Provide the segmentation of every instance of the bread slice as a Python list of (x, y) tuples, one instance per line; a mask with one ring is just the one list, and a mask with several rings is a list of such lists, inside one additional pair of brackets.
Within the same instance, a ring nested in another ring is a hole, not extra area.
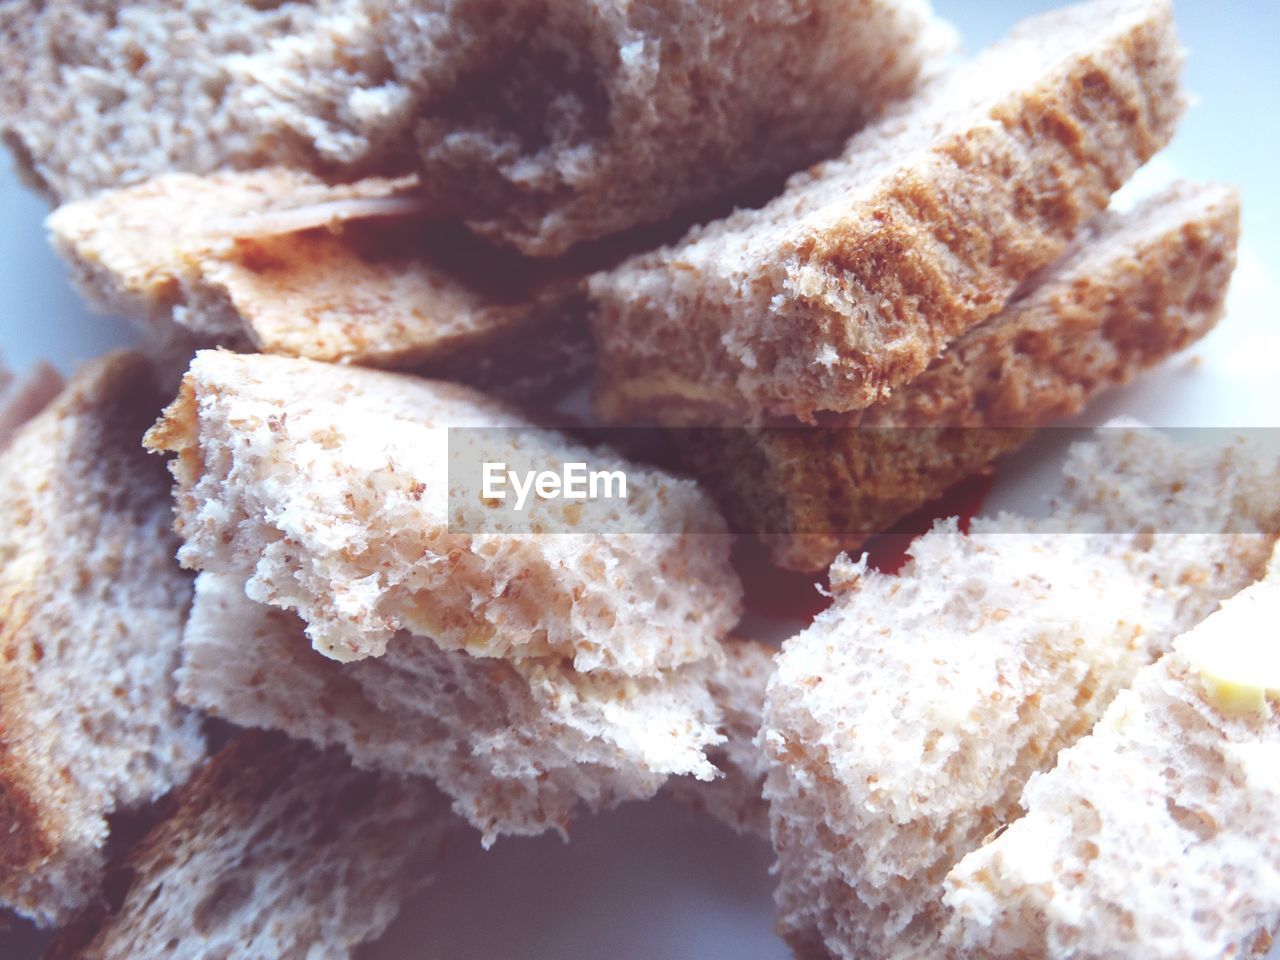
[(64, 383), (59, 373), (45, 362), (37, 363), (24, 377), (15, 377), (0, 361), (0, 452), (6, 447), (20, 427), (44, 409), (62, 389)]
[(371, 16), (388, 4), (358, 0), (321, 5), (207, 0), (178, 4), (155, 0), (103, 4), (88, 0), (17, 0), (0, 10), (0, 69), (3, 136), (27, 180), (57, 202), (175, 170), (208, 171), (279, 164), (310, 170), (408, 166), (410, 150), (403, 133), (409, 122), (409, 93), (393, 79)]
[(58, 924), (83, 905), (98, 882), (111, 813), (141, 807), (184, 780), (203, 756), (204, 746), (196, 717), (176, 702), (172, 672), (178, 664), (180, 635), (190, 600), (190, 578), (177, 567), (166, 476), (141, 450), (140, 439), (160, 402), (147, 361), (135, 353), (113, 353), (82, 368), (57, 398), (16, 432), (0, 459), (0, 647), (0, 898), (0, 903), (44, 926)]
[(455, 811), (482, 831), (485, 844), (504, 834), (536, 834), (552, 828), (564, 832), (578, 808), (605, 809), (622, 800), (650, 798), (670, 776), (685, 775), (708, 780), (716, 773), (703, 751), (718, 743), (717, 710), (707, 688), (708, 662), (637, 678), (577, 673), (563, 661), (512, 661), (474, 657), (463, 651), (442, 650), (425, 637), (403, 634), (394, 638), (383, 656), (341, 665), (310, 650), (297, 616), (247, 599), (241, 581), (204, 572), (197, 579), (196, 601), (185, 634), (178, 695), (184, 702), (242, 726), (272, 728), (318, 744), (344, 746), (358, 766), (430, 777), (453, 799)]
[(46, 960), (121, 960), (164, 956), (182, 960), (203, 960), (210, 957), (269, 957), (352, 958), (357, 947), (379, 936), (397, 913), (402, 898), (424, 879), (424, 871), (456, 824), (443, 798), (425, 782), (354, 770), (340, 750), (322, 752), (275, 734), (246, 733), (219, 752), (193, 780), (168, 801), (169, 815), (112, 866), (104, 885), (102, 902), (89, 908), (59, 935), (45, 955)]
[(1028, 438), (1030, 428), (1079, 412), (1090, 397), (1109, 386), (1129, 381), (1145, 369), (1207, 333), (1222, 315), (1239, 235), (1239, 199), (1234, 190), (1225, 186), (1180, 182), (1123, 213), (1109, 212), (1084, 231), (1067, 254), (1027, 283), (1001, 314), (962, 335), (916, 379), (898, 388), (889, 399), (823, 427), (781, 426), (749, 430), (691, 430), (687, 460), (720, 502), (735, 529), (763, 532), (779, 565), (808, 572), (825, 569), (841, 549), (857, 549), (869, 534), (882, 531)]
[[(511, 659), (566, 658), (579, 670), (641, 675), (710, 657), (739, 616), (741, 587), (729, 565), (723, 522), (708, 499), (690, 482), (626, 463), (612, 454), (587, 450), (466, 388), (396, 374), (278, 357), (203, 350), (193, 360), (178, 397), (146, 439), (151, 449), (176, 452), (178, 531), (185, 541), (179, 556), (188, 567), (237, 576), (252, 599), (299, 613), (316, 648), (343, 661), (381, 654), (398, 630), (429, 636), (443, 649)], [(574, 461), (626, 471), (627, 500), (539, 500), (521, 520), (481, 499), (481, 489), (469, 489), (465, 454), (549, 469)]]
[(724, 741), (707, 749), (706, 756), (722, 775), (710, 780), (686, 776), (670, 780), (668, 792), (695, 808), (724, 823), (740, 834), (754, 835), (767, 840), (769, 836), (768, 808), (763, 798), (763, 784), (767, 772), (764, 753), (757, 742), (762, 720), (766, 684), (773, 671), (774, 648), (752, 640), (731, 638), (725, 641), (723, 661), (711, 667), (707, 687), (720, 715), (717, 730)]
[[(723, 197), (752, 180), (789, 173), (837, 152), (847, 136), (890, 103), (908, 95), (951, 54), (956, 38), (951, 28), (935, 19), (927, 0), (744, 0), (710, 7), (673, 0), (553, 0), (512, 6), (499, 0), (454, 5), (451, 35), (483, 45), (451, 79), (445, 95), (428, 89), (415, 131), (424, 186), (442, 204), (457, 203), (470, 227), (490, 239), (508, 242), (537, 255), (556, 254), (579, 242), (659, 220), (712, 196)], [(436, 58), (439, 41), (430, 28), (435, 11), (393, 4), (390, 58), (413, 69)]]
[[(483, 247), (449, 229), (424, 223), (415, 178), (371, 179), (334, 186), (299, 171), (271, 168), (242, 173), (172, 174), (61, 206), (46, 222), (52, 242), (70, 266), (77, 286), (95, 308), (140, 320), (160, 337), (171, 336), (174, 323), (201, 342), (328, 361), (403, 368), (454, 379), (485, 377), (490, 385), (509, 392), (534, 377), (563, 379), (587, 368), (589, 360), (581, 266), (569, 262), (535, 263)], [(513, 355), (505, 364), (494, 360), (504, 349)]]
[(956, 956), (1117, 958), (1136, 956), (1163, 958), (1263, 956), (1280, 930), (1280, 835), (1274, 814), (1280, 803), (1280, 678), (1271, 678), (1276, 689), (1248, 704), (1235, 702), (1214, 678), (1210, 667), (1224, 647), (1242, 652), (1255, 663), (1275, 663), (1274, 625), (1280, 610), (1280, 564), (1274, 559), (1269, 577), (1244, 591), (1175, 643), (1173, 652), (1140, 672), (1131, 689), (1120, 694), (1090, 736), (1060, 754), (1053, 771), (1031, 778), (1021, 799), (1027, 814), (963, 859), (947, 876), (945, 903), (954, 911), (947, 929), (947, 946)]
[(449, 344), (443, 326), (456, 323), (464, 334), (469, 327), (462, 304), (446, 301), (443, 310), (431, 310), (444, 281), (439, 273), (404, 257), (388, 262), (361, 258), (357, 244), (341, 228), (364, 219), (392, 224), (421, 210), (410, 194), (414, 178), (362, 180), (353, 184), (330, 185), (306, 173), (272, 168), (243, 173), (224, 173), (203, 177), (176, 173), (65, 205), (52, 212), (46, 224), (52, 243), (71, 267), (78, 287), (97, 309), (143, 320), (161, 332), (175, 321), (199, 336), (232, 346), (295, 354), (313, 350), (319, 359), (391, 362), (421, 342)]
[(541, 0), (512, 5), (494, 0), (410, 3), (399, 0), (346, 0), (326, 4), (145, 0), (106, 5), (90, 0), (15, 0), (0, 10), (0, 131), (30, 181), (61, 202), (172, 171), (205, 172), (279, 165), (342, 178), (421, 171), (423, 193), (438, 213), (459, 216), (485, 235), (543, 256), (671, 213), (759, 178), (788, 173), (838, 150), (844, 138), (887, 103), (912, 92), (924, 71), (955, 43), (924, 0), (748, 0), (713, 10), (668, 0)]
[(895, 388), (919, 375), (952, 339), (999, 312), (1027, 276), (1060, 256), (1075, 233), (1106, 206), (1109, 194), (1170, 139), (1184, 105), (1178, 82), (1181, 55), (1168, 0), (1096, 0), (1026, 20), (1010, 36), (851, 139), (840, 157), (795, 177), (782, 194), (760, 209), (743, 210), (592, 280), (594, 327), (601, 355), (597, 408), (607, 420), (656, 419), (664, 423), (739, 426), (783, 415), (811, 422), (820, 411), (851, 412), (886, 399)]
[(1068, 465), (1069, 482), (1054, 515), (1037, 521), (1007, 516), (974, 523), (972, 536), (961, 535), (952, 520), (915, 542), (911, 561), (899, 577), (874, 573), (862, 562), (838, 561), (830, 573), (835, 602), (811, 627), (785, 644), (768, 687), (762, 734), (770, 765), (765, 790), (779, 863), (780, 928), (801, 954), (858, 957), (935, 955), (942, 921), (942, 880), (952, 866), (1012, 817), (1027, 777), (1052, 766), (1058, 751), (1086, 735), (1117, 693), (1185, 631), (1262, 573), (1280, 524), (1275, 462), (1265, 462), (1244, 446), (1198, 449), (1136, 431), (1111, 430), (1095, 443), (1077, 446)]

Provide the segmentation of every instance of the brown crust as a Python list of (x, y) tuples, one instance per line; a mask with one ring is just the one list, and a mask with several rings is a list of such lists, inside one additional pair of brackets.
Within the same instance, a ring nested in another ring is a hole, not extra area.
[[(196, 444), (198, 432), (198, 404), (191, 374), (187, 372), (181, 381), (177, 395), (163, 410), (155, 422), (143, 436), (143, 447), (151, 453), (178, 453), (184, 457)], [(200, 463), (186, 464), (188, 472), (183, 473), (184, 478), (197, 476), (201, 469)]]
[[(200, 282), (226, 300), (226, 309), (238, 314), (253, 345), (260, 351), (330, 362), (348, 362), (393, 369), (453, 368), (464, 374), (466, 350), (479, 351), (530, 330), (539, 338), (560, 336), (553, 319), (569, 326), (584, 309), (574, 303), (579, 278), (550, 267), (523, 283), (512, 278), (534, 273), (529, 263), (448, 235), (435, 239), (422, 223), (411, 222), (399, 228), (353, 224), (341, 233), (313, 229), (281, 236), (238, 240), (233, 252), (221, 253), (202, 264)], [(449, 240), (468, 250), (465, 261), (450, 265), (443, 249)], [(467, 276), (468, 271), (479, 272), (484, 267), (484, 280)]]
[(5, 372), (0, 364), (0, 453), (6, 447), (16, 431), (46, 407), (62, 390), (64, 383), (59, 373), (45, 362), (37, 363), (24, 377), (16, 381), (4, 376)]
[(1106, 385), (1127, 382), (1142, 370), (1204, 336), (1222, 315), (1226, 293), (1235, 264), (1240, 225), (1239, 199), (1234, 191), (1210, 185), (1179, 184), (1148, 201), (1133, 217), (1148, 215), (1167, 204), (1171, 210), (1185, 200), (1193, 204), (1156, 236), (1121, 250), (1106, 264), (1085, 260), (1076, 269), (1080, 275), (1065, 275), (1011, 305), (1007, 313), (960, 339), (925, 371), (885, 403), (864, 411), (857, 422), (875, 426), (925, 426), (938, 423), (959, 427), (1033, 426), (1078, 413), (1092, 394)]
[(185, 518), (195, 515), (197, 505), (188, 490), (205, 468), (198, 440), (198, 405), (190, 373), (182, 378), (177, 396), (165, 407), (156, 421), (143, 435), (142, 444), (147, 451), (158, 454), (173, 453), (178, 454), (168, 463), (168, 469), (177, 482), (174, 491), (175, 505), (173, 530), (181, 538), (183, 534)]
[[(60, 785), (53, 771), (32, 767), (30, 761), (16, 754), (12, 747), (27, 725), (25, 704), (30, 696), (26, 673), (21, 660), (22, 650), (39, 639), (30, 637), (27, 629), (39, 596), (44, 595), (28, 580), (15, 580), (10, 577), (17, 566), (7, 562), (0, 569), (0, 877), (11, 877), (31, 871), (54, 852), (61, 827), (50, 818), (49, 794), (58, 795)], [(116, 355), (83, 374), (39, 416), (19, 431), (50, 432), (64, 419), (73, 417), (111, 393), (111, 384), (136, 373), (136, 360), (128, 355)], [(24, 514), (7, 518), (16, 526), (38, 523), (40, 518)], [(57, 478), (28, 477), (32, 483), (57, 482)], [(19, 504), (15, 490), (8, 495), (13, 507)], [(34, 569), (43, 574), (45, 564), (36, 564)]]
[[(30, 618), (30, 595), (28, 591), (11, 589), (3, 581), (3, 565), (0, 564), (0, 718), (0, 876), (28, 868), (52, 854), (54, 841), (39, 804), (34, 796), (27, 766), (8, 746), (22, 724), (27, 693), (21, 673), (5, 666), (16, 658), (20, 635)], [(14, 432), (21, 429), (22, 423), (15, 422), (11, 425)], [(0, 440), (6, 445), (12, 434)]]

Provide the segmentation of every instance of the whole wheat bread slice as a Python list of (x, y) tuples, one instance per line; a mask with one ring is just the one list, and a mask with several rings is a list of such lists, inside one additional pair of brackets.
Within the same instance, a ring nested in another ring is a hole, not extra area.
[(1168, 0), (1098, 0), (1029, 19), (999, 43), (852, 138), (839, 158), (796, 176), (781, 195), (760, 209), (741, 211), (592, 280), (593, 324), (601, 357), (596, 406), (606, 420), (656, 419), (666, 423), (743, 425), (786, 415), (810, 421), (821, 411), (849, 412), (878, 402), (925, 370), (949, 341), (999, 312), (1028, 275), (1052, 262), (1138, 166), (1169, 141), (1184, 106), (1178, 80), (1181, 55)]
[(249, 600), (236, 579), (203, 572), (197, 579), (196, 601), (184, 637), (178, 697), (195, 707), (243, 726), (273, 728), (320, 745), (341, 745), (359, 766), (430, 777), (453, 799), (454, 810), (480, 830), (487, 845), (500, 835), (565, 831), (578, 809), (607, 809), (622, 800), (650, 798), (671, 775), (710, 780), (716, 771), (703, 752), (717, 744), (717, 707), (708, 691), (708, 673), (719, 672), (708, 662), (637, 678), (577, 673), (562, 661), (516, 663), (442, 650), (423, 636), (401, 635), (393, 638), (383, 656), (339, 664), (310, 649), (297, 616)]
[(285, 958), (349, 960), (358, 946), (379, 936), (398, 912), (402, 898), (421, 882), (449, 832), (461, 824), (448, 814), (447, 802), (427, 783), (354, 770), (340, 750), (321, 752), (277, 734), (246, 733), (219, 752), (194, 779), (167, 801), (169, 815), (110, 868), (101, 899), (70, 924), (49, 947), (45, 960), (121, 960), (165, 956), (179, 960)]
[[(639, 675), (707, 658), (739, 617), (741, 587), (729, 563), (722, 519), (694, 483), (628, 464), (611, 454), (587, 450), (460, 386), (384, 372), (276, 357), (203, 350), (193, 361), (178, 396), (146, 439), (151, 449), (174, 452), (180, 558), (189, 567), (237, 576), (252, 599), (300, 613), (313, 644), (327, 655), (346, 660), (380, 654), (398, 630), (430, 636), (440, 648), (514, 659), (567, 658), (579, 669)], [(529, 507), (527, 527), (505, 519), (481, 528), (495, 512), (483, 500), (450, 503), (450, 485), (464, 482), (449, 467), (449, 431), (465, 444), (546, 468), (573, 461), (626, 470), (629, 494), (625, 502), (544, 500)], [(602, 520), (623, 521), (625, 532), (599, 532)]]
[[(834, 605), (783, 647), (768, 687), (762, 736), (770, 764), (765, 790), (779, 867), (780, 928), (802, 956), (935, 956), (944, 919), (942, 880), (948, 870), (1012, 817), (1027, 777), (1052, 766), (1057, 752), (1087, 734), (1112, 699), (1181, 634), (1262, 573), (1280, 525), (1277, 467), (1243, 446), (1198, 449), (1140, 432), (1112, 430), (1095, 443), (1077, 445), (1067, 466), (1068, 486), (1053, 517), (1036, 521), (1007, 516), (975, 523), (968, 537), (946, 522), (913, 544), (911, 561), (900, 576), (882, 575), (844, 559), (831, 568)], [(1175, 513), (1197, 532), (1163, 533)]]
[(422, 201), (413, 195), (416, 178), (366, 180), (331, 186), (303, 172), (271, 168), (205, 176), (172, 174), (61, 206), (46, 221), (52, 242), (70, 266), (75, 284), (95, 308), (139, 320), (160, 338), (172, 336), (174, 323), (200, 342), (327, 361), (412, 369), (424, 375), (476, 381), (510, 394), (551, 379), (562, 382), (590, 365), (581, 266), (573, 262), (535, 263), (479, 245), (449, 229), (423, 223)]
[(1139, 673), (1132, 687), (1119, 695), (1090, 735), (1060, 754), (1054, 770), (1032, 778), (1021, 797), (1027, 814), (965, 858), (947, 875), (945, 902), (952, 911), (945, 941), (951, 955), (1020, 958), (1072, 957), (1093, 960), (1139, 956), (1162, 960), (1263, 956), (1280, 930), (1280, 837), (1274, 813), (1280, 805), (1280, 688), (1253, 705), (1234, 705), (1204, 668), (1224, 645), (1250, 653), (1256, 661), (1276, 663), (1274, 631), (1280, 608), (1280, 559), (1273, 559), (1268, 577), (1230, 600), (1175, 644), (1172, 652)]
[(838, 150), (844, 138), (887, 103), (912, 92), (925, 70), (955, 42), (923, 0), (797, 0), (748, 0), (711, 9), (670, 0), (524, 0), (516, 4), (494, 0), (336, 0), (326, 4), (143, 0), (110, 5), (88, 0), (16, 0), (0, 10), (0, 131), (31, 181), (61, 201), (168, 172), (283, 166), (344, 178), (420, 170), (424, 194), (439, 213), (459, 216), (484, 235), (543, 255), (670, 214), (761, 177), (788, 173)]
[(82, 906), (99, 881), (109, 814), (143, 806), (184, 780), (201, 758), (205, 749), (195, 716), (177, 703), (172, 673), (178, 664), (180, 636), (190, 599), (190, 578), (177, 567), (166, 474), (140, 449), (141, 438), (160, 401), (148, 363), (136, 353), (114, 353), (84, 366), (57, 398), (16, 432), (0, 459), (0, 647), (0, 893), (2, 903), (42, 925), (58, 924)]
[(1066, 255), (1030, 280), (1003, 312), (960, 337), (918, 377), (897, 389), (889, 399), (842, 418), (841, 424), (807, 427), (796, 424), (750, 430), (718, 429), (688, 432), (688, 463), (721, 504), (734, 528), (764, 533), (778, 565), (804, 571), (824, 570), (841, 550), (857, 549), (870, 533), (882, 531), (1026, 440), (1030, 429), (1076, 413), (1099, 391), (1120, 384), (1207, 333), (1222, 315), (1239, 236), (1239, 199), (1231, 187), (1181, 182), (1122, 213), (1109, 212), (1085, 230)]

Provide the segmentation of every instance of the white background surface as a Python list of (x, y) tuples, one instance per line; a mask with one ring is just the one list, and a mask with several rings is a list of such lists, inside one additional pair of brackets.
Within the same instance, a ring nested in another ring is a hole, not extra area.
[[(487, 854), (472, 844), (456, 844), (438, 870), (436, 884), (408, 905), (385, 939), (362, 953), (365, 958), (439, 958), (443, 960), (565, 960), (570, 957), (597, 960), (780, 960), (788, 953), (771, 932), (769, 853), (762, 843), (741, 839), (663, 799), (578, 823), (569, 846), (554, 838), (502, 841)], [(1228, 317), (1208, 339), (1135, 386), (1102, 399), (1087, 414), (1091, 423), (1125, 412), (1155, 424), (1178, 426), (1280, 426), (1280, 337), (1276, 305), (1280, 282), (1280, 192), (1273, 183), (1280, 142), (1280, 4), (1274, 0), (1185, 1), (1175, 4), (1189, 55), (1186, 84), (1199, 98), (1171, 149), (1141, 176), (1151, 185), (1175, 175), (1235, 182), (1244, 190), (1245, 238)], [(20, 189), (7, 171), (0, 172), (0, 345), (10, 365), (20, 370), (43, 356), (68, 372), (80, 361), (132, 336), (124, 322), (88, 315), (68, 286), (62, 268), (45, 246), (42, 229), (43, 205)], [(1006, 0), (983, 3), (936, 0), (936, 6), (959, 25), (970, 51), (996, 38), (1018, 17), (1056, 4)], [(1021, 464), (1012, 466), (991, 501), (1000, 506), (1028, 495)], [(35, 956), (27, 937), (0, 934), (0, 957)]]

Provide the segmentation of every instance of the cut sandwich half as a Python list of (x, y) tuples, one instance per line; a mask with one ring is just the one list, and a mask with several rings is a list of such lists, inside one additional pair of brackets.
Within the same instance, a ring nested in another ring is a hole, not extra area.
[(1241, 444), (1218, 449), (1183, 446), (1157, 435), (1113, 429), (1095, 443), (1078, 445), (1067, 462), (1068, 483), (1053, 516), (1036, 520), (1004, 516), (974, 522), (970, 536), (945, 522), (912, 545), (912, 560), (899, 576), (882, 575), (844, 559), (832, 567), (833, 606), (783, 648), (767, 692), (763, 732), (769, 767), (766, 790), (779, 869), (780, 927), (802, 955), (850, 957), (937, 956), (945, 917), (942, 880), (953, 866), (1016, 815), (1018, 799), (1029, 776), (1052, 767), (1058, 752), (1088, 734), (1111, 700), (1182, 634), (1263, 573), (1280, 525), (1279, 466)]
[(196, 715), (176, 702), (173, 672), (178, 665), (180, 636), (191, 598), (190, 578), (176, 564), (168, 483), (163, 470), (141, 450), (141, 438), (160, 401), (149, 364), (138, 354), (116, 352), (85, 366), (47, 407), (15, 432), (0, 462), (0, 650), (0, 898), (0, 902), (43, 926), (60, 924), (83, 905), (99, 883), (111, 814), (139, 809), (184, 780), (203, 757), (204, 745)]
[[(629, 464), (607, 451), (586, 449), (464, 388), (394, 374), (266, 356), (205, 351), (194, 359), (180, 396), (148, 438), (154, 449), (174, 450), (183, 562), (203, 571), (181, 679), (184, 699), (241, 724), (279, 728), (321, 744), (342, 744), (360, 764), (432, 776), (489, 841), (500, 834), (562, 829), (580, 804), (593, 810), (652, 795), (672, 776), (716, 777), (704, 751), (720, 742), (719, 713), (707, 686), (722, 657), (721, 641), (738, 619), (741, 587), (728, 563), (728, 538), (715, 507), (690, 482)], [(530, 507), (528, 524), (486, 502), (451, 496), (466, 485), (454, 453), (468, 436), (489, 456), (548, 466), (577, 460), (627, 471), (628, 497), (615, 503), (545, 499)]]
[[(511, 659), (564, 658), (578, 670), (640, 675), (711, 656), (739, 616), (741, 587), (728, 562), (728, 537), (712, 503), (692, 482), (627, 463), (616, 455), (583, 447), (464, 387), (384, 372), (269, 356), (203, 350), (192, 362), (179, 394), (146, 440), (152, 450), (172, 452), (182, 561), (187, 567), (238, 576), (254, 600), (299, 613), (316, 648), (342, 661), (380, 655), (399, 630), (431, 637), (440, 648)], [(473, 452), (480, 460), (552, 470), (575, 461), (626, 474), (625, 496), (587, 501), (537, 495), (518, 513), (485, 496)]]
[(1029, 959), (1067, 956), (1099, 960), (1139, 955), (1159, 959), (1263, 956), (1280, 932), (1280, 833), (1274, 812), (1280, 807), (1280, 646), (1274, 633), (1280, 616), (1280, 552), (1263, 580), (1242, 592), (1173, 644), (1173, 651), (1139, 673), (1131, 688), (1119, 695), (1090, 735), (1060, 754), (1053, 771), (1031, 778), (1020, 800), (1025, 815), (962, 860), (947, 876), (945, 903), (951, 911), (945, 941), (950, 955)]
[(882, 531), (1028, 439), (1031, 428), (1077, 413), (1097, 392), (1124, 382), (1206, 334), (1222, 315), (1239, 236), (1239, 199), (1231, 187), (1179, 182), (1123, 213), (1109, 212), (1084, 231), (1067, 254), (1030, 280), (1000, 314), (962, 335), (917, 378), (899, 387), (889, 399), (823, 426), (783, 425), (753, 429), (676, 430), (687, 464), (717, 498), (735, 529), (763, 534), (778, 565), (805, 571), (824, 570), (841, 550), (857, 549), (870, 534)]
[(1184, 105), (1178, 81), (1181, 53), (1168, 0), (1096, 0), (1026, 20), (1011, 35), (852, 138), (840, 157), (795, 177), (773, 202), (693, 230), (677, 244), (642, 255), (592, 280), (593, 324), (600, 355), (597, 406), (605, 420), (739, 426), (790, 416), (810, 423), (823, 412), (849, 413), (882, 401), (919, 374), (959, 335), (1000, 312), (1026, 278), (1061, 255), (1077, 232), (1107, 205), (1109, 195), (1170, 139)]
[(460, 826), (439, 794), (426, 782), (356, 771), (339, 749), (321, 752), (277, 734), (246, 733), (219, 752), (192, 781), (166, 801), (167, 815), (109, 869), (100, 898), (62, 931), (46, 953), (46, 960), (123, 960), (163, 956), (186, 960), (214, 957), (273, 958), (300, 957), (349, 960), (358, 946), (379, 937), (395, 916), (403, 899), (423, 882), (449, 833)]

